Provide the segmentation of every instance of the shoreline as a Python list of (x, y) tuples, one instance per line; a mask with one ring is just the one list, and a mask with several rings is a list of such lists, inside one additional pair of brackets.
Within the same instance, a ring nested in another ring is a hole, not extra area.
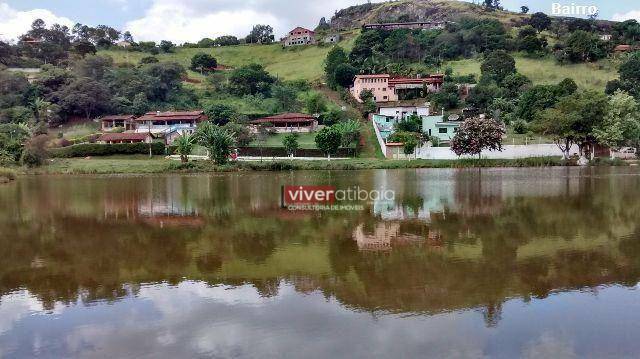
[[(10, 170), (23, 175), (64, 175), (87, 174), (146, 174), (169, 173), (211, 173), (257, 171), (325, 170), (403, 169), (442, 168), (508, 168), (572, 166), (576, 164), (553, 157), (533, 157), (517, 159), (476, 159), (430, 160), (419, 159), (413, 160), (402, 160), (367, 158), (346, 159), (326, 161), (315, 160), (311, 161), (301, 160), (292, 160), (237, 162), (220, 165), (216, 165), (209, 161), (194, 161), (187, 163), (169, 160), (159, 156), (150, 159), (145, 156), (115, 156), (111, 157), (56, 159), (49, 160), (47, 165), (36, 168), (18, 168)], [(595, 159), (589, 166), (629, 166), (629, 162), (618, 159)]]

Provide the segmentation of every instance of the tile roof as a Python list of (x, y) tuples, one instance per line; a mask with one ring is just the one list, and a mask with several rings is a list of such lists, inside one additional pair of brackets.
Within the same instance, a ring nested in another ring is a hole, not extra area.
[(206, 116), (205, 116), (203, 111), (200, 110), (196, 111), (188, 111), (166, 112), (149, 112), (142, 116), (136, 119), (136, 121), (173, 120), (193, 120), (202, 121), (206, 120)]
[(135, 118), (135, 116), (133, 115), (109, 115), (101, 118), (101, 121), (105, 121), (122, 120), (131, 120)]
[(314, 121), (317, 119), (312, 116), (307, 114), (295, 113), (284, 113), (282, 114), (276, 115), (262, 118), (251, 121), (251, 123), (266, 123), (270, 122), (273, 123), (290, 122), (288, 123), (297, 122), (305, 122)]

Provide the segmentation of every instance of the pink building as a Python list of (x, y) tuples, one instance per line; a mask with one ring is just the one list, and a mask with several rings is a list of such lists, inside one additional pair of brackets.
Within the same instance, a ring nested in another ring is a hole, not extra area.
[(352, 96), (361, 103), (360, 94), (363, 90), (370, 90), (372, 93), (376, 102), (389, 102), (401, 100), (413, 93), (419, 97), (425, 97), (419, 94), (425, 89), (429, 92), (439, 92), (444, 82), (444, 75), (436, 74), (421, 78), (393, 78), (387, 74), (377, 74), (375, 75), (357, 75), (350, 90)]

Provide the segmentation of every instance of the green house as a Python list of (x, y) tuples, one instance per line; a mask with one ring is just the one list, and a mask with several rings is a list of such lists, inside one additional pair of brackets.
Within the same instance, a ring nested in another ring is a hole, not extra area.
[(434, 136), (438, 138), (442, 142), (448, 142), (454, 137), (455, 133), (462, 122), (460, 121), (446, 121), (443, 116), (440, 115), (436, 116), (422, 116), (422, 132), (430, 136)]

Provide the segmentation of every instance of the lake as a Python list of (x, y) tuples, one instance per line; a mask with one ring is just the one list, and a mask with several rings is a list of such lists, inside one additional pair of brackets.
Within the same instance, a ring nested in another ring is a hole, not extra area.
[[(593, 168), (376, 170), (370, 171), (260, 172), (199, 175), (128, 176), (29, 176), (0, 187), (0, 358), (50, 357), (166, 358), (187, 357), (363, 358), (380, 357), (491, 357), (495, 358), (640, 357), (640, 170), (636, 167)], [(358, 202), (337, 210), (295, 211), (281, 206), (282, 185), (391, 190), (394, 198)]]

